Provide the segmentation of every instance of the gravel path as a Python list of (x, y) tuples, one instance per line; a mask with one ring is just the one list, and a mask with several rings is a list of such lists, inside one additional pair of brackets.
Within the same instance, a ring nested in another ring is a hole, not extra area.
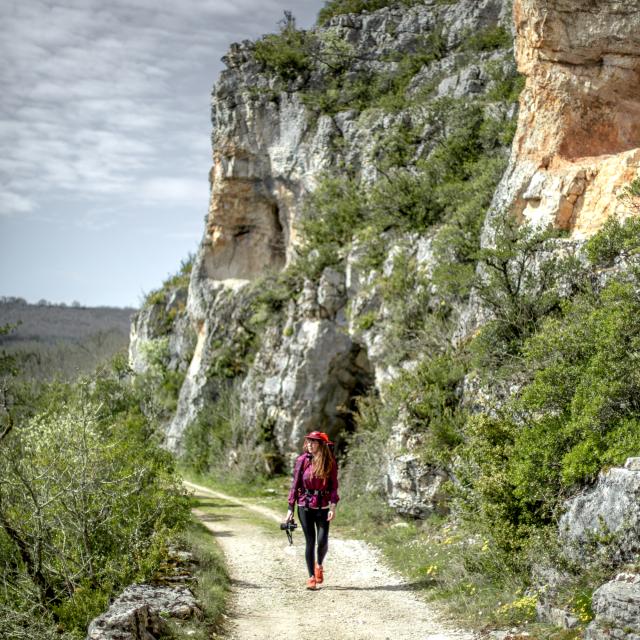
[(232, 581), (232, 601), (227, 636), (228, 640), (274, 640), (280, 638), (332, 640), (471, 640), (474, 635), (445, 626), (433, 607), (417, 598), (406, 581), (385, 567), (378, 552), (362, 541), (343, 539), (331, 535), (329, 553), (325, 561), (325, 581), (317, 591), (308, 591), (304, 587), (307, 578), (304, 560), (304, 539), (301, 532), (294, 532), (294, 546), (289, 546), (284, 535), (275, 526), (284, 517), (266, 508), (190, 483), (184, 483), (209, 507), (214, 507), (214, 513), (194, 512), (213, 533), (225, 553)]

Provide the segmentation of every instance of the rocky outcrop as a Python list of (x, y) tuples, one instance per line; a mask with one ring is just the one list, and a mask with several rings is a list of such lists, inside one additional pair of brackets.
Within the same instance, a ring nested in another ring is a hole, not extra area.
[(551, 224), (571, 232), (572, 237), (585, 238), (597, 231), (609, 216), (625, 214), (624, 204), (617, 198), (621, 191), (637, 174), (640, 161), (640, 1), (622, 2), (611, 0), (515, 0), (516, 56), (519, 71), (527, 76), (526, 87), (521, 95), (518, 127), (513, 144), (510, 167), (496, 195), (494, 216), (511, 210), (523, 219), (539, 225)]
[[(215, 280), (252, 279), (269, 269), (278, 269), (295, 258), (296, 227), (301, 218), (303, 197), (313, 190), (323, 172), (342, 163), (371, 181), (378, 175), (372, 152), (381, 133), (406, 119), (406, 114), (370, 113), (363, 117), (350, 108), (336, 114), (315, 116), (304, 106), (301, 89), (322, 88), (327, 70), (318, 64), (304, 80), (283, 91), (277, 76), (265, 72), (253, 55), (254, 44), (247, 41), (232, 46), (224, 61), (228, 67), (222, 73), (213, 91), (213, 166), (210, 174), (211, 197), (202, 250), (198, 257), (204, 277)], [(472, 92), (479, 93), (488, 85), (489, 79), (478, 71), (477, 63), (470, 68), (454, 50), (470, 33), (509, 20), (503, 0), (462, 0), (453, 6), (431, 2), (409, 7), (388, 7), (375, 12), (336, 16), (315, 32), (318, 37), (343, 41), (350, 46), (351, 73), (368, 69), (380, 72), (394, 67), (393, 57), (414, 52), (423, 44), (425, 36), (439, 29), (445, 36), (450, 54), (415, 78), (410, 90), (414, 92), (435, 78), (450, 77), (449, 85), (442, 85), (441, 94)]]
[(585, 633), (585, 640), (640, 640), (640, 576), (636, 573), (620, 573), (612, 580), (599, 587), (593, 594), (592, 603), (595, 618), (589, 625)]
[(191, 591), (185, 587), (169, 587), (145, 585), (133, 585), (125, 590), (113, 603), (105, 613), (91, 622), (87, 634), (87, 640), (153, 640), (166, 636), (168, 632), (167, 617), (185, 620), (203, 615)]
[(328, 267), (316, 285), (310, 281), (306, 282), (299, 304), (290, 303), (283, 325), (270, 328), (263, 338), (261, 347), (242, 386), (242, 409), (247, 424), (268, 426), (281, 453), (298, 450), (305, 434), (313, 429), (325, 430), (337, 444), (349, 429), (353, 409), (352, 402), (354, 396), (362, 395), (372, 383), (371, 369), (365, 350), (351, 339), (346, 331), (344, 275)]
[(574, 560), (581, 562), (588, 561), (590, 552), (595, 548), (608, 542), (614, 545), (616, 558), (619, 563), (635, 561), (640, 551), (640, 458), (629, 458), (623, 468), (613, 468), (601, 473), (595, 486), (567, 502), (565, 512), (559, 523), (560, 534), (567, 556)]
[(129, 347), (129, 361), (133, 370), (137, 373), (145, 372), (149, 366), (148, 349), (151, 342), (159, 340), (166, 340), (166, 350), (167, 368), (174, 371), (184, 371), (188, 366), (193, 354), (195, 339), (190, 320), (186, 312), (187, 295), (188, 291), (186, 286), (172, 288), (155, 293), (151, 301), (146, 303), (132, 319)]
[[(618, 567), (636, 563), (640, 549), (640, 458), (629, 458), (623, 467), (612, 468), (601, 473), (595, 485), (564, 503), (564, 513), (559, 522), (559, 538), (564, 559), (563, 565), (573, 565), (575, 571), (603, 563)], [(590, 626), (586, 636), (592, 640), (608, 638), (626, 638), (626, 635), (607, 634), (614, 628), (632, 628), (640, 618), (640, 585), (638, 576), (622, 575), (600, 587), (594, 594), (592, 604), (597, 619)], [(573, 628), (579, 625), (580, 621), (575, 612), (558, 605), (559, 594), (571, 590), (575, 577), (559, 567), (538, 564), (534, 569), (534, 581), (539, 587), (538, 618), (560, 627)]]
[[(213, 95), (213, 161), (210, 205), (204, 236), (192, 271), (187, 308), (198, 339), (168, 436), (169, 447), (179, 452), (185, 428), (204, 405), (217, 397), (210, 373), (220, 342), (228, 341), (239, 326), (229, 309), (239, 308), (245, 285), (263, 273), (281, 268), (296, 258), (296, 229), (303, 213), (303, 201), (325, 171), (343, 164), (358, 172), (366, 184), (378, 176), (374, 151), (382, 135), (396, 124), (407, 126), (412, 114), (371, 110), (362, 114), (348, 108), (334, 115), (316, 115), (303, 104), (302, 91), (324, 86), (326, 70), (319, 64), (283, 92), (280, 80), (255, 60), (253, 42), (232, 45)], [(357, 327), (356, 315), (378, 304), (358, 282), (353, 261), (348, 260), (346, 278), (336, 270), (325, 271), (317, 282), (308, 281), (299, 299), (291, 302), (281, 322), (260, 335), (260, 345), (242, 385), (242, 417), (247, 430), (271, 432), (281, 455), (298, 449), (305, 430), (321, 427), (338, 440), (350, 428), (354, 397), (371, 386), (378, 389), (395, 374), (386, 364), (382, 331), (367, 332)], [(371, 13), (337, 16), (314, 32), (319, 38), (344, 40), (351, 49), (353, 71), (393, 69), (397, 55), (414, 53), (434, 30), (442, 30), (448, 52), (414, 78), (410, 91), (439, 82), (438, 95), (461, 95), (466, 91), (476, 94), (489, 88), (491, 80), (477, 70), (479, 62), (497, 56), (496, 52), (482, 52), (471, 62), (455, 48), (471, 33), (510, 19), (501, 0), (463, 0), (454, 6), (433, 2), (408, 8), (390, 7)]]
[[(196, 338), (194, 350), (181, 388), (176, 411), (167, 429), (166, 443), (169, 449), (178, 453), (182, 451), (184, 431), (187, 425), (194, 421), (203, 408), (217, 399), (221, 382), (242, 372), (228, 369), (242, 360), (253, 339), (253, 334), (246, 328), (247, 315), (250, 311), (250, 294), (245, 287), (246, 281), (236, 282), (234, 287), (217, 281), (207, 281), (191, 287), (188, 303), (189, 316), (195, 328)], [(192, 282), (200, 279), (192, 274)]]
[(449, 480), (449, 476), (442, 468), (435, 465), (426, 464), (415, 453), (402, 453), (396, 442), (392, 440), (389, 445), (389, 453), (386, 476), (388, 504), (400, 514), (417, 518), (424, 518), (434, 513), (442, 514), (447, 512), (445, 494), (442, 486)]

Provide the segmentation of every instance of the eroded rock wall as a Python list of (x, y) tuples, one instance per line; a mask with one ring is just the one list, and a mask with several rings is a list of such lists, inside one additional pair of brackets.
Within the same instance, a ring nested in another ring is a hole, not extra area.
[[(296, 258), (296, 229), (302, 215), (304, 199), (316, 186), (323, 173), (344, 164), (371, 184), (378, 176), (374, 151), (381, 135), (395, 125), (411, 126), (409, 112), (389, 113), (380, 109), (361, 113), (347, 109), (336, 114), (314, 116), (303, 103), (301, 90), (282, 91), (278, 79), (255, 60), (252, 42), (233, 45), (225, 59), (227, 65), (213, 91), (213, 166), (210, 174), (211, 196), (205, 231), (192, 271), (187, 308), (199, 338), (169, 431), (169, 446), (180, 451), (184, 430), (202, 406), (216, 396), (207, 372), (216, 355), (215, 345), (233, 332), (226, 313), (234, 295), (220, 303), (221, 289), (236, 290), (241, 297), (246, 284), (269, 271), (277, 271)], [(283, 324), (269, 329), (261, 338), (261, 345), (242, 385), (242, 411), (248, 430), (266, 427), (274, 433), (280, 453), (297, 450), (306, 429), (322, 428), (338, 439), (349, 421), (354, 396), (391, 380), (394, 371), (383, 364), (385, 351), (380, 332), (358, 331), (346, 316), (350, 307), (361, 308), (370, 293), (355, 285), (353, 264), (346, 275), (326, 271), (318, 282), (307, 282), (299, 300), (288, 308)], [(457, 47), (469, 34), (510, 21), (506, 3), (501, 0), (463, 0), (453, 5), (431, 2), (409, 8), (390, 7), (369, 14), (337, 16), (315, 33), (343, 39), (352, 49), (354, 71), (365, 68), (381, 71), (394, 68), (393, 56), (414, 52), (436, 28), (446, 35), (447, 54), (417, 74), (408, 91), (415, 92), (427, 84), (437, 84), (436, 97), (480, 94), (492, 84), (488, 75), (481, 72), (481, 63), (496, 56), (495, 51), (481, 52), (470, 61)], [(325, 79), (319, 67), (305, 80), (307, 88), (321, 87)], [(417, 467), (402, 448), (395, 456), (415, 476)], [(422, 239), (417, 239), (413, 251), (420, 254)], [(403, 493), (398, 499), (407, 502)]]
[[(324, 173), (345, 165), (370, 185), (380, 176), (374, 152), (382, 134), (395, 126), (410, 128), (415, 124), (415, 113), (347, 109), (332, 115), (313, 116), (303, 101), (302, 83), (282, 92), (278, 79), (255, 60), (253, 43), (232, 45), (213, 95), (213, 166), (210, 173), (211, 199), (204, 233), (191, 276), (186, 310), (197, 342), (168, 435), (169, 447), (181, 449), (185, 429), (204, 405), (218, 395), (210, 371), (225, 343), (242, 341), (248, 283), (267, 272), (278, 271), (296, 259), (297, 229), (306, 196), (315, 188)], [(513, 7), (518, 68), (527, 78), (508, 169), (496, 193), (483, 238), (487, 244), (493, 219), (514, 211), (521, 219), (568, 229), (572, 242), (594, 233), (607, 217), (622, 212), (617, 194), (637, 174), (640, 157), (640, 23), (640, 1), (515, 0)], [(268, 328), (242, 383), (242, 413), (248, 430), (267, 425), (282, 455), (297, 449), (307, 428), (323, 428), (337, 438), (348, 423), (353, 397), (367, 388), (381, 393), (403, 368), (389, 365), (384, 325), (388, 316), (373, 285), (374, 275), (359, 268), (356, 245), (345, 259), (345, 273), (325, 272), (319, 282), (307, 282), (299, 299), (290, 303), (278, 325)], [(389, 69), (395, 64), (388, 55), (414, 51), (422, 39), (437, 28), (445, 35), (446, 51), (441, 58), (422, 67), (407, 90), (415, 96), (426, 86), (434, 87), (432, 97), (474, 98), (492, 87), (485, 62), (506, 64), (503, 52), (483, 51), (470, 58), (456, 47), (468, 36), (498, 24), (512, 25), (510, 2), (499, 0), (465, 0), (450, 4), (428, 1), (410, 8), (386, 8), (369, 14), (337, 16), (317, 31), (351, 44), (355, 68)], [(441, 474), (420, 462), (415, 450), (420, 444), (399, 418), (389, 445), (386, 475), (389, 498), (402, 511), (420, 516), (432, 509)], [(405, 247), (421, 269), (430, 269), (430, 237), (406, 238)], [(474, 329), (482, 310), (471, 309), (462, 315), (460, 337)], [(316, 68), (305, 81), (307, 87), (322, 87), (323, 73)], [(148, 335), (141, 320), (132, 354)], [(370, 313), (377, 323), (367, 327), (357, 320)], [(424, 129), (424, 148), (430, 148), (430, 130)]]
[[(315, 116), (304, 105), (301, 90), (282, 91), (275, 74), (266, 74), (253, 55), (254, 44), (247, 41), (232, 46), (224, 60), (227, 65), (213, 91), (213, 166), (210, 174), (211, 198), (202, 251), (199, 256), (205, 277), (213, 280), (252, 279), (267, 269), (278, 269), (295, 258), (296, 226), (300, 219), (304, 196), (314, 189), (322, 173), (342, 163), (371, 181), (378, 175), (371, 152), (380, 134), (398, 121), (408, 123), (407, 114), (369, 113), (362, 117), (354, 110), (346, 109), (336, 114)], [(339, 15), (314, 32), (320, 37), (328, 36), (347, 42), (351, 48), (352, 70), (373, 69), (379, 72), (394, 67), (393, 57), (416, 50), (427, 35), (440, 28), (445, 35), (450, 53), (415, 80), (410, 92), (439, 77), (439, 95), (482, 93), (490, 79), (480, 71), (478, 63), (491, 54), (479, 54), (473, 64), (460, 64), (461, 55), (454, 50), (469, 34), (507, 20), (506, 3), (501, 0), (463, 0), (452, 5), (430, 2), (412, 7), (388, 7), (372, 13)], [(323, 87), (325, 70), (317, 67), (303, 83), (306, 88)], [(339, 150), (333, 142), (338, 135), (341, 139)]]
[(640, 163), (640, 2), (611, 0), (515, 0), (513, 12), (516, 35), (516, 59), (519, 71), (527, 76), (525, 89), (521, 95), (518, 127), (513, 143), (510, 167), (496, 196), (494, 216), (513, 212), (524, 220), (541, 225), (551, 224), (558, 228), (568, 230), (573, 238), (585, 238), (597, 231), (608, 217), (622, 214), (624, 209), (618, 198), (623, 187), (636, 177)]

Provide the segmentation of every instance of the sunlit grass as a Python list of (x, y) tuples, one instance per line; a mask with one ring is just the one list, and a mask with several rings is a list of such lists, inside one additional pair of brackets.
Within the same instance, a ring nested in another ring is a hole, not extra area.
[(194, 639), (199, 640), (207, 640), (217, 637), (222, 630), (224, 615), (229, 595), (230, 581), (222, 551), (211, 534), (204, 525), (194, 520), (182, 536), (182, 542), (193, 554), (196, 564), (194, 576), (194, 582), (190, 586), (203, 611), (203, 618), (179, 623), (170, 621), (172, 636), (178, 640)]

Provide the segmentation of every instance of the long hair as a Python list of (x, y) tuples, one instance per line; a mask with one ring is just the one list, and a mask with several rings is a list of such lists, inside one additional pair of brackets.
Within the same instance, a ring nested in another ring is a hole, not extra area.
[(328, 479), (329, 476), (335, 463), (332, 452), (330, 451), (328, 446), (324, 441), (318, 440), (320, 444), (318, 456), (313, 458), (312, 467), (313, 475), (324, 480)]

